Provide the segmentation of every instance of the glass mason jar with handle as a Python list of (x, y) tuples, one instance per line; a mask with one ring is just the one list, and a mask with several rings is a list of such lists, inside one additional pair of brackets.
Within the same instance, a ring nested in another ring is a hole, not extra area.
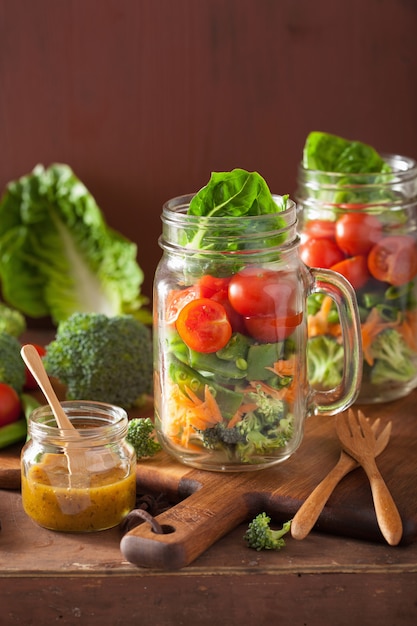
[[(301, 238), (300, 256), (308, 264), (320, 265), (341, 273), (351, 281), (356, 293), (360, 315), (363, 350), (363, 377), (358, 401), (364, 403), (386, 402), (406, 395), (417, 385), (417, 164), (412, 158), (396, 155), (382, 155), (385, 165), (383, 171), (372, 173), (333, 173), (299, 167), (296, 197)], [(313, 353), (321, 337), (333, 335), (337, 339), (339, 333), (337, 312), (324, 297), (309, 298), (309, 324), (310, 348)], [(325, 380), (315, 381), (325, 386)]]
[[(161, 245), (163, 255), (156, 271), (154, 283), (154, 382), (155, 426), (163, 447), (179, 461), (198, 468), (219, 471), (253, 470), (271, 466), (288, 458), (301, 443), (305, 417), (315, 413), (338, 413), (355, 402), (360, 385), (362, 360), (359, 320), (354, 291), (344, 278), (328, 270), (309, 269), (300, 261), (295, 202), (288, 200), (285, 210), (272, 214), (238, 217), (201, 217), (187, 213), (193, 194), (170, 199), (163, 207)], [(339, 314), (346, 365), (340, 383), (331, 390), (321, 391), (309, 386), (307, 374), (307, 328), (306, 299), (312, 293), (323, 293), (330, 297)], [(281, 197), (273, 196), (277, 204), (283, 203)]]

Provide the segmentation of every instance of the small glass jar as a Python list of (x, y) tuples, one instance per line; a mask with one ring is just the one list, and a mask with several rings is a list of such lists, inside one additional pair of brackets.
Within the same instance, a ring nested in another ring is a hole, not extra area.
[[(314, 413), (337, 413), (353, 403), (359, 390), (362, 360), (359, 321), (354, 293), (349, 283), (336, 273), (308, 268), (299, 260), (295, 203), (288, 199), (286, 210), (272, 214), (238, 217), (201, 217), (187, 214), (193, 195), (171, 199), (164, 205), (162, 214), (163, 230), (159, 243), (164, 251), (154, 279), (154, 385), (155, 427), (164, 449), (181, 462), (202, 469), (221, 471), (253, 470), (268, 467), (287, 459), (301, 443), (305, 417)], [(308, 386), (306, 347), (307, 331), (306, 296), (316, 291), (330, 295), (340, 314), (345, 352), (351, 364), (345, 371), (338, 387), (329, 392), (321, 392)], [(282, 205), (282, 198), (274, 196), (277, 206)]]
[[(314, 252), (317, 267), (317, 255), (322, 261), (322, 267), (330, 267), (346, 276), (355, 288), (360, 314), (363, 349), (363, 377), (358, 403), (374, 403), (390, 401), (407, 395), (417, 384), (417, 163), (412, 158), (396, 155), (383, 155), (388, 171), (373, 173), (337, 173), (309, 170), (300, 165), (296, 193), (301, 240), (300, 253), (306, 264)], [(309, 337), (338, 332), (337, 312), (322, 298), (311, 298), (309, 304)]]
[(125, 440), (129, 418), (123, 408), (103, 403), (88, 401), (62, 401), (62, 407), (77, 430), (59, 430), (49, 406), (41, 406), (33, 411), (28, 422), (29, 439), (23, 448), (21, 457), (22, 479), (22, 497), (23, 507), (28, 516), (41, 526), (52, 530), (72, 532), (87, 532), (103, 530), (116, 526), (134, 508), (136, 495), (136, 457), (133, 449)]

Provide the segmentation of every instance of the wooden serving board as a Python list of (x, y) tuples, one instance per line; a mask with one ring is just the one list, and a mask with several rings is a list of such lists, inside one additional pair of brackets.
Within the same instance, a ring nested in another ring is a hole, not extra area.
[[(270, 469), (250, 472), (226, 473), (200, 471), (178, 463), (163, 452), (139, 464), (137, 476), (139, 493), (155, 492), (174, 497), (178, 503), (157, 517), (164, 530), (163, 534), (154, 533), (149, 523), (141, 524), (125, 535), (121, 542), (121, 550), (126, 559), (140, 566), (177, 569), (190, 563), (216, 541), (243, 521), (251, 519), (259, 512), (265, 511), (278, 523), (291, 518), (311, 492), (337, 461), (340, 449), (334, 430), (334, 417), (315, 417), (306, 420), (305, 437), (297, 452), (288, 460)], [(392, 419), (393, 425), (391, 439), (386, 449), (378, 459), (378, 465), (398, 507), (403, 523), (402, 545), (414, 542), (417, 536), (417, 429), (416, 425), (417, 390), (406, 398), (382, 405), (361, 406), (370, 418), (380, 417), (382, 425)], [(359, 468), (344, 478), (333, 493), (317, 522), (316, 529), (323, 532), (379, 542), (384, 541), (377, 524), (369, 483), (363, 470)], [(0, 486), (10, 487), (14, 475), (16, 489), (20, 480), (19, 459), (16, 450), (0, 451)]]

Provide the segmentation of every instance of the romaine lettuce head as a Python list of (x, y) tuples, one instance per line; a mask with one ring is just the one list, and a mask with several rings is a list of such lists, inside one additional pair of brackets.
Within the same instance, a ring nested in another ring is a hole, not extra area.
[(124, 313), (131, 313), (146, 319), (148, 313), (140, 308), (148, 300), (139, 294), (144, 275), (136, 260), (137, 249), (136, 245), (108, 226), (95, 200), (84, 185), (75, 175), (69, 166), (64, 164), (53, 164), (47, 169), (38, 164), (31, 173), (9, 183), (0, 202), (0, 277), (4, 301), (32, 318), (50, 316), (55, 323), (65, 320), (74, 312), (97, 312), (112, 316)]

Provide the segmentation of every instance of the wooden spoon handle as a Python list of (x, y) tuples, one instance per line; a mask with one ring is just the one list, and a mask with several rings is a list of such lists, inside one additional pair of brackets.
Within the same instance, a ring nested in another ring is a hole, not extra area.
[(364, 467), (370, 482), (374, 504), (378, 524), (383, 535), (389, 545), (398, 545), (401, 539), (403, 531), (402, 521), (397, 508), (390, 492), (376, 465), (373, 463)]
[(297, 512), (291, 522), (291, 534), (293, 538), (300, 540), (305, 538), (313, 527), (317, 520), (332, 492), (343, 477), (359, 465), (355, 460), (344, 453), (343, 452), (337, 464), (333, 468), (316, 487)]
[(42, 360), (35, 347), (30, 344), (26, 344), (21, 349), (21, 356), (41, 389), (51, 408), (58, 424), (58, 427), (63, 430), (69, 429), (76, 433), (76, 430), (63, 409), (54, 391), (44, 367)]

